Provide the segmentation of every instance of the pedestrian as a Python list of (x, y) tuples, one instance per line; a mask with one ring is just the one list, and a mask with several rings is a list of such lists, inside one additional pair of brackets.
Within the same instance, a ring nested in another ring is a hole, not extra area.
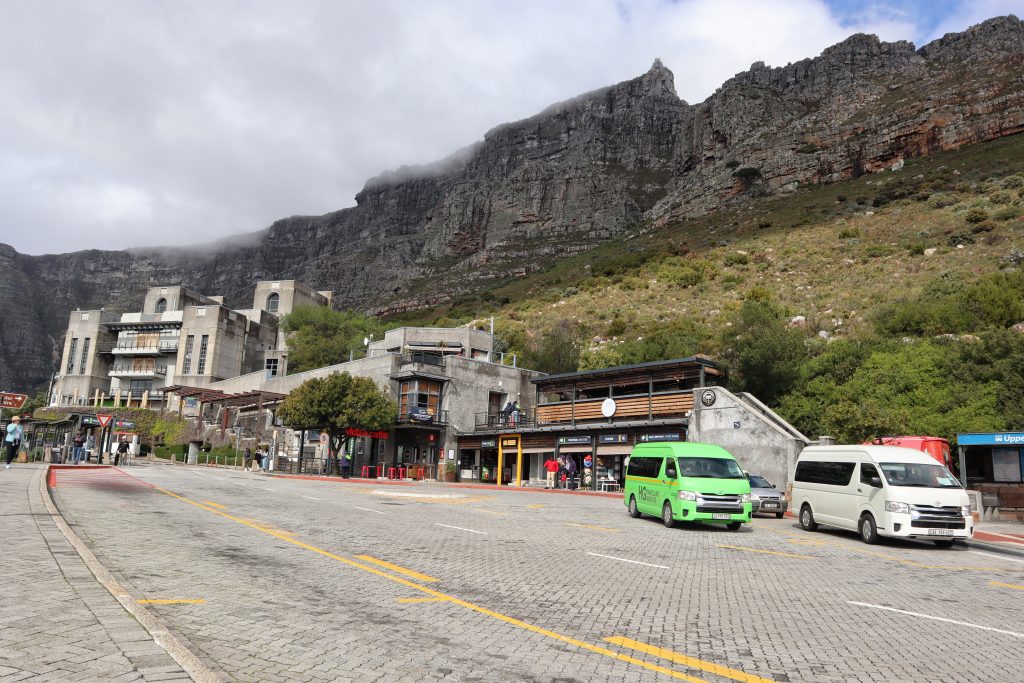
[(13, 460), (19, 449), (23, 434), (23, 429), (20, 423), (20, 416), (14, 415), (11, 421), (7, 426), (5, 435), (4, 444), (7, 450), (5, 469), (9, 469)]
[(129, 444), (126, 436), (122, 435), (122, 436), (119, 442), (113, 458), (113, 465), (117, 467), (121, 459), (121, 458), (127, 455), (129, 448)]
[(500, 423), (504, 425), (509, 423), (513, 410), (513, 405), (512, 401), (508, 401), (504, 407), (501, 412)]
[(350, 477), (352, 458), (347, 446), (342, 454), (341, 463), (341, 477), (348, 480)]
[(83, 461), (88, 464), (90, 457), (91, 452), (95, 449), (95, 436), (90, 432), (86, 438), (85, 446), (85, 450), (83, 454)]
[(557, 463), (559, 468), (557, 474), (557, 480), (560, 486), (563, 488), (565, 487), (566, 476), (566, 456), (560, 454), (557, 459)]
[(577, 468), (575, 460), (571, 455), (565, 457), (565, 464), (567, 487), (571, 490), (575, 490), (576, 486), (576, 478)]
[(269, 448), (263, 448), (261, 454), (260, 453), (261, 467), (262, 471), (266, 472), (269, 468)]
[(77, 465), (83, 459), (84, 451), (85, 436), (82, 430), (78, 430), (73, 438), (72, 444), (73, 442), (72, 458), (71, 460), (72, 464)]
[(544, 468), (546, 472), (546, 484), (545, 489), (554, 489), (556, 486), (556, 476), (559, 470), (559, 465), (552, 454), (544, 464)]
[(520, 416), (521, 412), (518, 400), (517, 400), (512, 403), (511, 419), (511, 423), (514, 425), (519, 423)]
[(243, 466), (244, 470), (249, 471), (252, 466), (252, 452), (250, 447), (246, 447), (244, 450), (243, 462)]

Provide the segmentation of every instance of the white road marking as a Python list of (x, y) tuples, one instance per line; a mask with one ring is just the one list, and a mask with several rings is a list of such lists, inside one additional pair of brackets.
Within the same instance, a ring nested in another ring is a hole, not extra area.
[(444, 527), (449, 528), (460, 530), (476, 534), (487, 535), (487, 532), (479, 531), (465, 528), (461, 527), (438, 523), (433, 524)]
[(914, 616), (937, 621), (959, 625), (1008, 635), (1020, 638), (1024, 638), (1024, 633), (1020, 633), (951, 619), (919, 613), (878, 605), (853, 601), (848, 601), (848, 604), (872, 608)]
[(304, 498), (316, 501), (320, 501), (321, 499), (309, 496), (301, 496)]
[(665, 569), (669, 569), (669, 567), (661, 565), (652, 564), (639, 561), (599, 554), (597, 553), (587, 552), (588, 555), (600, 557), (629, 563), (652, 567)]
[(384, 515), (388, 514), (385, 512), (376, 510), (360, 507), (356, 507), (353, 509), (356, 509), (370, 512), (378, 514)]
[(274, 491), (274, 489), (270, 488), (265, 488), (262, 490), (269, 491)]
[(197, 475), (198, 476), (209, 476), (205, 473), (194, 471), (192, 472), (192, 473)]
[(232, 481), (231, 483), (242, 486), (247, 486), (247, 484), (240, 482)]
[(999, 554), (980, 550), (971, 549), (970, 552), (975, 553), (982, 554), (991, 557), (1013, 562), (1024, 563), (1024, 560), (1018, 558), (1014, 558)]
[(373, 490), (370, 494), (391, 497), (404, 497), (430, 499), (448, 499), (465, 498), (467, 494), (431, 493), (378, 490)]

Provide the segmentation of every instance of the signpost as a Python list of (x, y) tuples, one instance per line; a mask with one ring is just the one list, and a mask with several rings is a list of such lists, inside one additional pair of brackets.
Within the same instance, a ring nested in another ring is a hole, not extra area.
[(22, 408), (28, 399), (28, 395), (3, 392), (0, 392), (0, 408), (18, 410)]

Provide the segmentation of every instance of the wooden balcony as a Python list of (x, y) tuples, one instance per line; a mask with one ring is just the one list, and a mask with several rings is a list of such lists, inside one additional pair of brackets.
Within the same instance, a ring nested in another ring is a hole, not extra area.
[(616, 398), (616, 410), (612, 418), (606, 418), (601, 411), (604, 398), (539, 405), (536, 412), (538, 425), (567, 423), (596, 422), (615, 422), (678, 418), (682, 417), (693, 408), (693, 392), (687, 391)]

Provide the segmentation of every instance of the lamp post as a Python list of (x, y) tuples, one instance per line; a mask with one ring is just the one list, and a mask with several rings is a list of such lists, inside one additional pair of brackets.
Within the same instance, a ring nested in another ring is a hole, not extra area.
[(51, 375), (47, 395), (47, 406), (53, 406), (53, 389), (55, 380), (60, 377), (59, 373), (55, 371)]

